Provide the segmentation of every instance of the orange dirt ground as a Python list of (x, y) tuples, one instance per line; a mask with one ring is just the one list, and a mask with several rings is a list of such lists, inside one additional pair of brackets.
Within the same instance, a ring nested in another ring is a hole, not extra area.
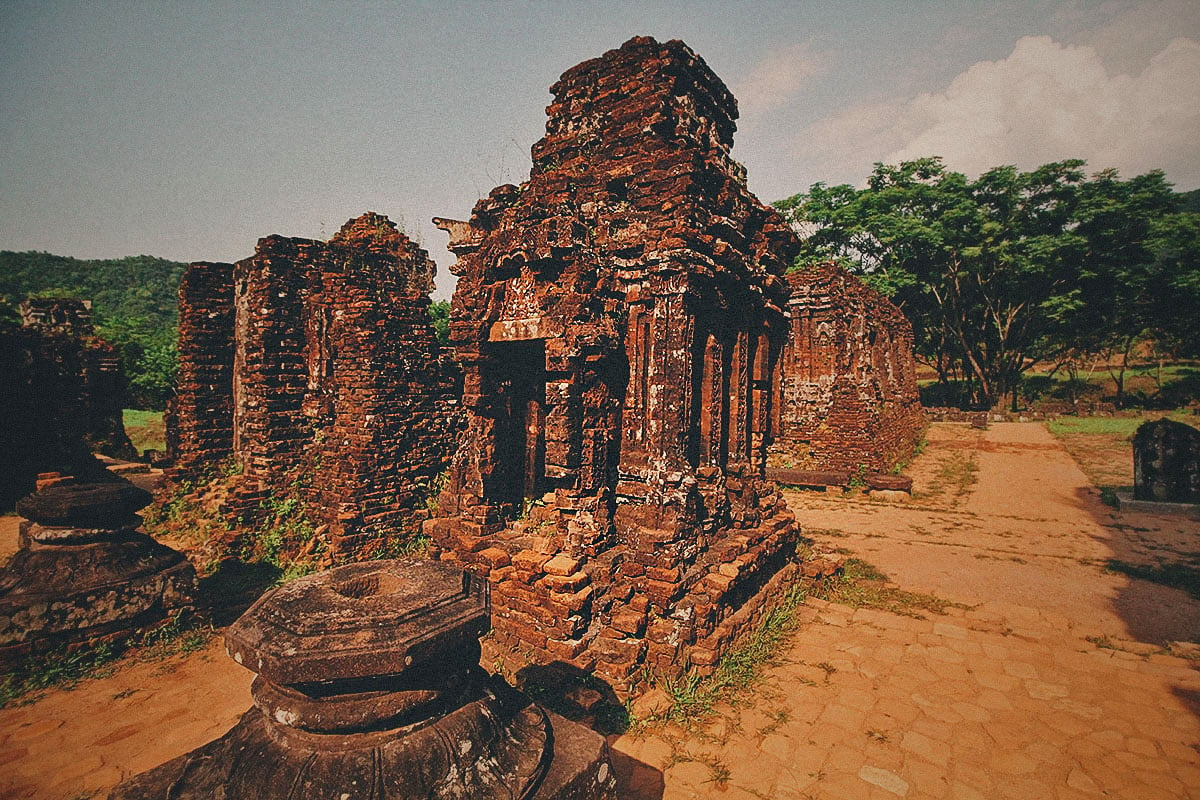
[[(957, 604), (942, 615), (914, 610), (912, 616), (811, 600), (799, 610), (803, 622), (748, 707), (726, 709), (689, 732), (670, 726), (610, 737), (625, 796), (633, 798), (1089, 798), (1200, 798), (1200, 662), (1191, 641), (1200, 640), (1200, 603), (1188, 593), (1104, 570), (1110, 558), (1130, 564), (1194, 566), (1200, 558), (1200, 524), (1183, 518), (1119, 512), (1099, 503), (1099, 493), (1055, 438), (1040, 424), (1012, 423), (981, 431), (950, 423), (932, 426), (929, 446), (908, 470), (915, 482), (912, 499), (884, 503), (860, 494), (789, 493), (789, 500), (810, 539), (871, 562), (902, 589), (934, 594)], [(101, 798), (120, 779), (187, 751), (224, 732), (249, 705), (250, 674), (225, 657), (216, 641), (203, 651), (161, 662), (133, 663), (69, 691), (53, 691), (32, 704), (0, 709), (0, 798)], [(12, 517), (0, 519), (0, 559), (16, 548)]]

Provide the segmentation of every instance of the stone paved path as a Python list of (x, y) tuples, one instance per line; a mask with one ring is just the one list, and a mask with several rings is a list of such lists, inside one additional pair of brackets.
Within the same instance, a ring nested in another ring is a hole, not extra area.
[[(927, 591), (972, 606), (921, 619), (811, 600), (783, 664), (773, 668), (753, 708), (725, 712), (697, 735), (669, 729), (648, 737), (624, 736), (613, 741), (637, 797), (808, 798), (1181, 798), (1200, 797), (1200, 675), (1194, 661), (1166, 653), (1156, 634), (1188, 639), (1200, 630), (1200, 612), (1194, 599), (1182, 592), (1102, 571), (1105, 558), (1185, 555), (1200, 550), (1196, 523), (1142, 517), (1132, 521), (1101, 505), (1079, 469), (1042, 425), (1012, 424), (981, 432), (935, 427), (915, 499), (904, 507), (810, 493), (788, 495), (807, 531), (825, 545), (841, 547), (879, 566), (903, 588)], [(947, 498), (930, 492), (934, 464), (960, 447), (976, 454), (979, 480), (967, 494)], [(1177, 643), (1175, 653), (1195, 650)]]
[[(1018, 798), (1022, 800), (1085, 798), (1200, 798), (1200, 675), (1183, 644), (1166, 651), (1163, 642), (1197, 637), (1200, 613), (1191, 595), (1101, 570), (1108, 557), (1150, 563), (1200, 556), (1200, 534), (1195, 523), (1115, 512), (1102, 506), (1076, 466), (1041, 425), (1026, 424), (973, 432), (963, 426), (934, 426), (929, 450), (912, 466), (919, 497), (904, 506), (807, 493), (789, 497), (807, 531), (824, 544), (867, 558), (905, 589), (931, 592), (968, 606), (923, 619), (814, 601), (801, 609), (804, 623), (748, 708), (729, 709), (691, 734), (675, 729), (611, 739), (628, 798)], [(56, 691), (28, 706), (0, 709), (0, 799), (102, 797), (119, 779), (185, 752), (225, 732), (248, 706), (250, 674), (226, 658), (216, 640), (207, 650), (163, 663), (137, 663), (69, 692)], [(939, 465), (959, 453), (975, 454), (979, 481), (963, 494), (934, 491)]]

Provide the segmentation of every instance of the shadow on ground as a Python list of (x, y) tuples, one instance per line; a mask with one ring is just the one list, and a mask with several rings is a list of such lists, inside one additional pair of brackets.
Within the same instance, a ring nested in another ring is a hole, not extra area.
[(1161, 646), (1173, 641), (1200, 642), (1200, 526), (1184, 517), (1120, 511), (1103, 503), (1099, 492), (1090, 486), (1076, 491), (1078, 502), (1109, 535), (1105, 543), (1112, 555), (1101, 567), (1110, 572), (1123, 575), (1128, 579), (1113, 601), (1114, 609), (1125, 624), (1131, 637), (1138, 641)]
[[(546, 708), (570, 720), (587, 726), (611, 741), (630, 728), (630, 715), (611, 685), (595, 675), (563, 662), (553, 662), (547, 665), (532, 664), (521, 669), (516, 676), (517, 688)], [(663, 772), (620, 752), (612, 751), (612, 758), (622, 800), (661, 800), (665, 787)]]

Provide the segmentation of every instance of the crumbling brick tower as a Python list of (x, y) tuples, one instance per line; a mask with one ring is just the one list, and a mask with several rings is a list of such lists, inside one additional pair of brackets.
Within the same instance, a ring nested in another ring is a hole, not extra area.
[(68, 473), (82, 481), (105, 480), (112, 477), (92, 455), (93, 451), (120, 458), (137, 457), (121, 422), (126, 383), (115, 348), (95, 335), (89, 302), (70, 298), (31, 298), (21, 303), (21, 325), (0, 322), (0, 372), (4, 384), (0, 391), (0, 509), (9, 509), (18, 498), (34, 491), (37, 473), (53, 471)]
[(335, 557), (350, 558), (365, 554), (369, 545), (387, 534), (414, 534), (428, 514), (424, 504), (449, 456), (456, 402), (454, 380), (443, 362), (428, 311), (435, 265), (385, 217), (370, 212), (346, 223), (329, 242), (271, 236), (260, 240), (253, 256), (234, 265), (201, 263), (190, 265), (180, 286), (180, 378), (170, 417), (170, 442), (178, 476), (195, 476), (230, 458), (241, 474), (228, 507), (232, 513), (251, 520), (267, 497), (299, 493), (314, 523), (328, 526), (326, 536)]
[(448, 559), (491, 578), (495, 636), (527, 658), (568, 661), (628, 687), (647, 665), (660, 671), (710, 667), (740, 627), (755, 620), (792, 570), (798, 528), (774, 486), (762, 480), (766, 449), (777, 419), (779, 354), (786, 336), (784, 274), (797, 244), (783, 219), (748, 192), (742, 167), (730, 158), (737, 103), (720, 80), (683, 42), (638, 38), (568, 71), (554, 87), (545, 137), (534, 146), (532, 176), (521, 186), (502, 185), (477, 204), (468, 223), (437, 219), (459, 260), (450, 270), (460, 277), (452, 305), (451, 340), (464, 376), (465, 427), (438, 518), (427, 525)]
[(885, 471), (912, 455), (926, 427), (915, 378), (912, 327), (901, 311), (889, 300), (831, 262), (788, 273), (792, 292), (789, 300), (790, 334), (783, 355), (783, 381), (782, 426), (771, 450), (771, 466), (850, 473)]

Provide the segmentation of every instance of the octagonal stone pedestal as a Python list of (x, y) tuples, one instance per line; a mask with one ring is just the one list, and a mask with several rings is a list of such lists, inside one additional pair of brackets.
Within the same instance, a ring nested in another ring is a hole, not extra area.
[(134, 513), (150, 502), (150, 494), (124, 481), (53, 486), (19, 500), (15, 508), (24, 519), (20, 526), (20, 548), (0, 575), (0, 669), (31, 655), (67, 645), (96, 644), (123, 639), (157, 624), (177, 609), (191, 607), (195, 589), (195, 572), (184, 556), (136, 530), (142, 520)]
[(111, 796), (115, 800), (139, 798), (336, 798), (340, 800), (399, 798), (524, 798), (532, 800), (578, 800), (615, 797), (615, 781), (605, 739), (590, 730), (552, 714), (479, 667), (479, 637), (489, 629), (487, 584), (438, 562), (406, 559), (352, 564), (293, 581), (261, 597), (226, 633), (227, 650), (234, 659), (258, 674), (252, 686), (254, 706), (225, 736), (120, 785)]

